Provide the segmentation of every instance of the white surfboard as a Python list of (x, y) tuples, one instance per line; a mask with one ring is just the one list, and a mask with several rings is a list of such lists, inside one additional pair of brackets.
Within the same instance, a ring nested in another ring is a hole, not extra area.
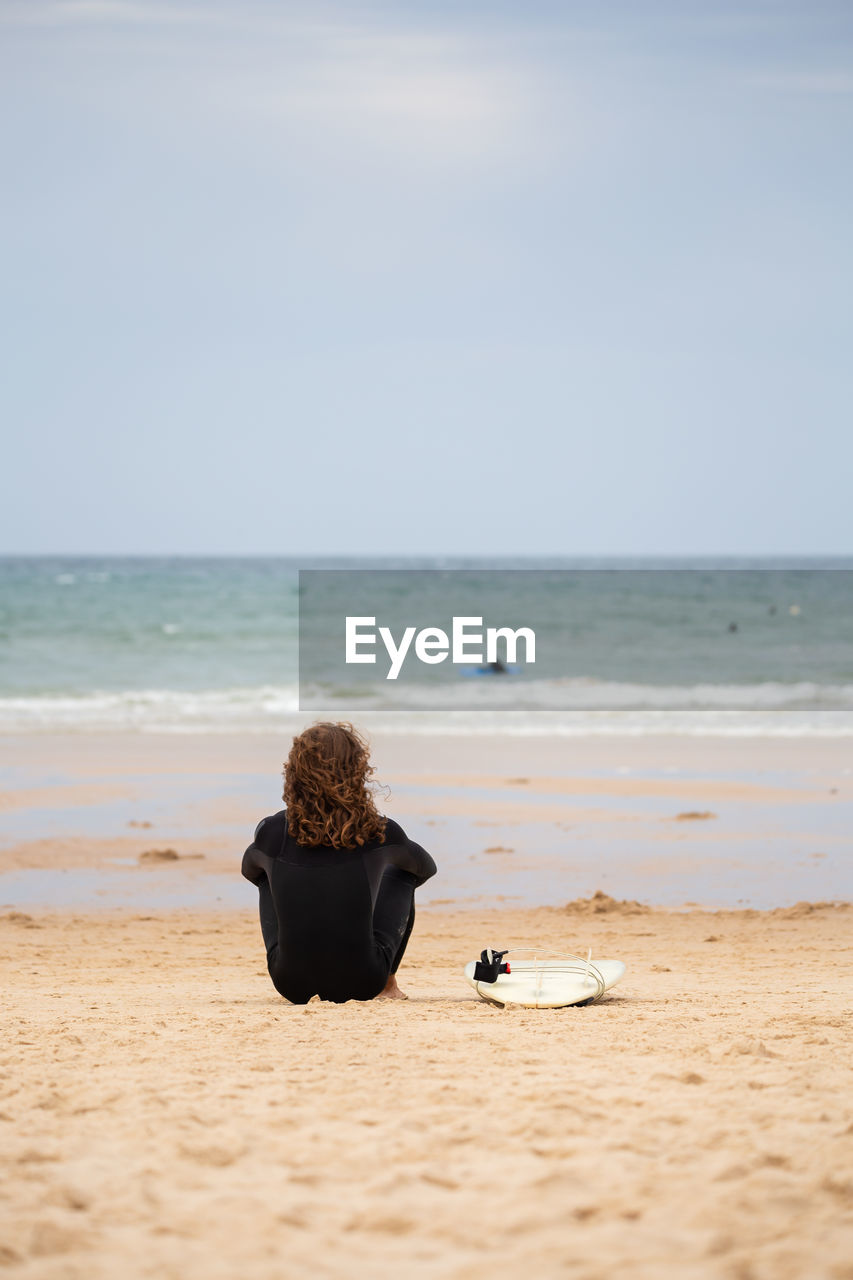
[(498, 974), (495, 982), (479, 980), (474, 977), (477, 961), (465, 965), (464, 975), (481, 998), (490, 1003), (501, 1006), (511, 1004), (529, 1008), (556, 1008), (596, 1001), (621, 980), (627, 970), (625, 964), (619, 960), (593, 959), (545, 950), (538, 951), (532, 948), (514, 948), (504, 953), (504, 961), (509, 964), (510, 972)]

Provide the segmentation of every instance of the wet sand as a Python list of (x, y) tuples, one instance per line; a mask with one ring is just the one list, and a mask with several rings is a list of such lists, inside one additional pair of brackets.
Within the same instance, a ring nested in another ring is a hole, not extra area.
[[(773, 908), (802, 900), (853, 899), (853, 769), (844, 740), (639, 738), (635, 739), (385, 737), (374, 742), (381, 807), (435, 855), (442, 874), (423, 889), (422, 900), (483, 907), (501, 903), (530, 906), (588, 896), (597, 889), (659, 905)], [(0, 909), (43, 904), (177, 906), (246, 906), (252, 900), (234, 871), (258, 819), (281, 808), (281, 761), (290, 743), (286, 736), (100, 735), (18, 737), (0, 741), (8, 765), (0, 779)], [(179, 855), (184, 876), (165, 875), (172, 869), (139, 859), (170, 849)]]

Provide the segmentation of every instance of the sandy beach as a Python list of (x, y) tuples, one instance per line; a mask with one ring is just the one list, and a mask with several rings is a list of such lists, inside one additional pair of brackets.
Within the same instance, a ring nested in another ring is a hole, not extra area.
[[(374, 745), (380, 779), (392, 787), (385, 808), (434, 851), (441, 872), (424, 898), (400, 979), (409, 1001), (291, 1007), (275, 994), (265, 972), (251, 890), (236, 871), (256, 818), (277, 808), (280, 739), (31, 736), (6, 741), (13, 784), (3, 792), (4, 843), (0, 852), (0, 944), (4, 998), (0, 1156), (4, 1165), (0, 1262), (10, 1275), (49, 1277), (413, 1276), (730, 1277), (740, 1280), (840, 1280), (853, 1276), (852, 910), (844, 890), (845, 820), (853, 793), (845, 746), (830, 741), (381, 739)], [(531, 942), (626, 961), (625, 981), (596, 1006), (554, 1012), (493, 1009), (476, 999), (460, 971), (482, 948)], [(661, 865), (629, 856), (633, 848), (657, 848)], [(679, 866), (678, 903), (664, 891)]]
[[(3, 459), (0, 511), (0, 1280), (853, 1280), (853, 404), (849, 335), (853, 3), (543, 3), (154, 0), (0, 0), (0, 136), (5, 137)], [(578, 1005), (552, 1009), (489, 1003), (464, 975), (485, 949), (514, 952), (512, 981), (566, 982)], [(371, 1001), (285, 1001), (269, 978), (258, 901), (276, 983), (293, 996), (383, 993)], [(541, 978), (528, 950), (571, 958)]]
[[(853, 1237), (850, 911), (797, 908), (771, 915), (637, 912), (616, 907), (602, 912), (422, 910), (402, 977), (410, 1001), (288, 1007), (269, 986), (250, 913), (6, 914), (0, 921), (6, 1032), (2, 1057), (3, 1263), (11, 1274), (48, 1277), (423, 1276), (733, 1277), (766, 1280), (851, 1276)], [(628, 959), (625, 983), (595, 1007), (555, 1012), (492, 1009), (460, 980), (459, 962), (489, 943), (528, 937)]]

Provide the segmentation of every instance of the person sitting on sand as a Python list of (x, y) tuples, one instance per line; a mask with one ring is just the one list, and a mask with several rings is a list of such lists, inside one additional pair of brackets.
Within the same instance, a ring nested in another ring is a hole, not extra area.
[(400, 826), (377, 811), (368, 781), (374, 772), (364, 740), (349, 723), (317, 723), (295, 738), (284, 771), (284, 810), (260, 822), (242, 861), (242, 874), (259, 888), (260, 922), (270, 976), (277, 991), (292, 1003), (304, 1004), (314, 996), (337, 1002), (385, 997), (404, 998), (395, 978), (414, 923), (414, 890), (437, 872), (433, 859), (422, 847), (408, 839)]

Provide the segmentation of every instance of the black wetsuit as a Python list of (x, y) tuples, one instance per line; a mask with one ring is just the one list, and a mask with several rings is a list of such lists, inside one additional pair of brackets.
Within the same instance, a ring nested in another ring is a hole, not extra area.
[(305, 1003), (315, 994), (330, 1001), (367, 1000), (379, 994), (398, 967), (414, 923), (414, 890), (437, 871), (432, 857), (419, 845), (409, 840), (398, 823), (387, 819), (384, 841), (375, 841), (359, 849), (335, 849), (329, 846), (308, 847), (297, 844), (287, 833), (286, 810), (261, 821), (243, 858), (242, 874), (259, 887), (261, 924), (270, 976), (276, 989), (292, 1003)]

